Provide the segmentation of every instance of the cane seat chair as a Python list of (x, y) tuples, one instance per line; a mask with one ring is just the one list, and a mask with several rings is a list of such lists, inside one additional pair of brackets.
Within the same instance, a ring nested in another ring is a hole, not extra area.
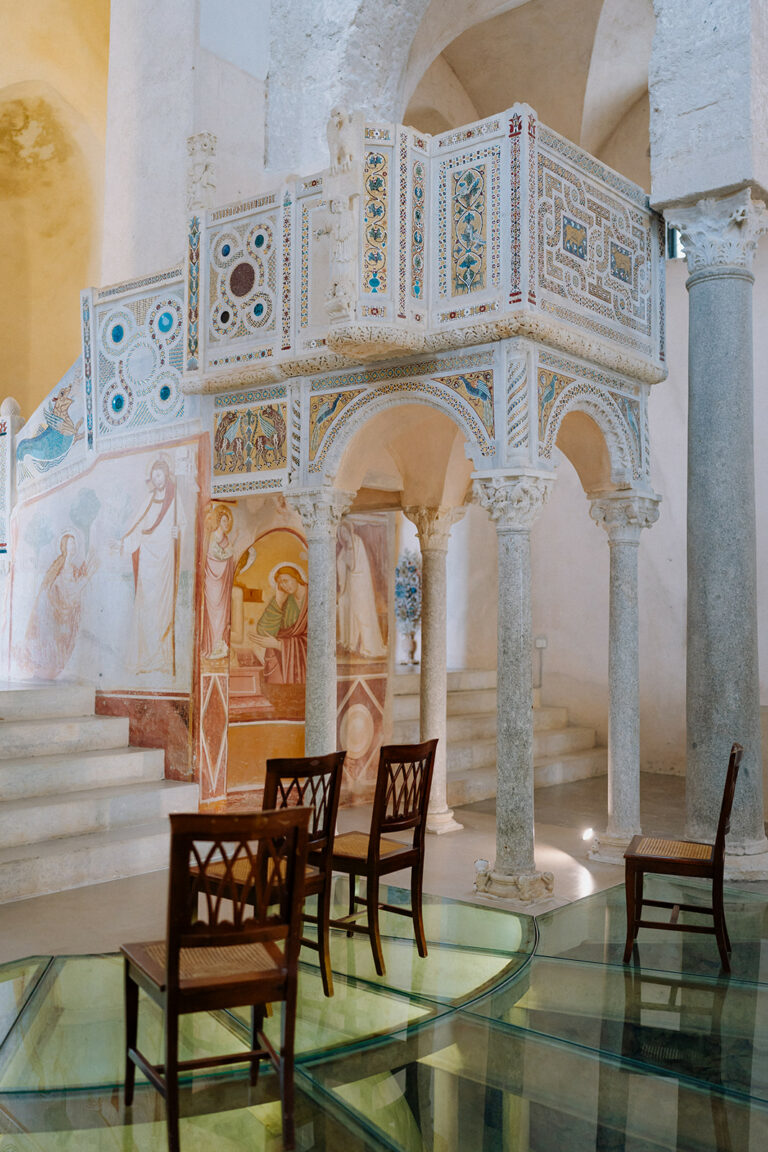
[[(734, 742), (730, 754), (715, 842), (711, 844), (650, 837), (641, 834), (634, 837), (624, 854), (627, 921), (627, 934), (623, 961), (628, 963), (639, 928), (650, 927), (682, 932), (715, 934), (723, 970), (730, 972), (729, 954), (731, 947), (725, 920), (723, 897), (723, 879), (725, 848), (725, 838), (730, 828), (730, 817), (737, 777), (743, 753), (742, 745)], [(645, 873), (705, 878), (712, 881), (712, 907), (648, 899), (642, 894)], [(679, 914), (684, 911), (708, 914), (714, 919), (712, 925), (679, 923)], [(672, 912), (669, 922), (645, 920), (642, 916), (643, 907), (669, 908)]]
[[(376, 971), (382, 977), (385, 973), (379, 924), (379, 910), (412, 918), (418, 954), (426, 958), (427, 951), (422, 912), (422, 893), (426, 821), (437, 739), (422, 744), (385, 746), (381, 747), (370, 829), (366, 832), (352, 831), (336, 836), (332, 856), (333, 870), (345, 873), (349, 876), (349, 911), (348, 916), (330, 921), (333, 926), (345, 928), (349, 937), (355, 932), (365, 933), (370, 939)], [(411, 908), (378, 902), (380, 877), (403, 869), (411, 869)], [(387, 838), (388, 833), (411, 832), (410, 843)], [(366, 877), (366, 897), (356, 895), (357, 876)], [(365, 924), (356, 922), (365, 914)]]
[[(179, 1075), (190, 1070), (228, 1064), (249, 1063), (251, 1084), (256, 1083), (260, 1058), (268, 1056), (280, 1075), (284, 1146), (294, 1148), (294, 1046), (298, 963), (304, 878), (311, 811), (307, 807), (243, 815), (172, 814), (167, 936), (159, 941), (122, 945), (125, 968), (126, 1036), (125, 1105), (133, 1102), (137, 1066), (166, 1100), (169, 1152), (179, 1152)], [(230, 1055), (178, 1060), (179, 1017), (184, 1014), (232, 1008), (251, 1004), (251, 1049)], [(139, 987), (163, 1009), (165, 1029), (165, 1060), (154, 1066), (137, 1047)], [(266, 1004), (283, 1001), (281, 1046), (277, 1051), (262, 1031)], [(225, 864), (225, 874), (213, 884), (206, 883), (206, 867), (214, 858)], [(247, 862), (246, 877), (235, 881), (233, 870), (243, 860)]]
[[(262, 807), (264, 811), (295, 806), (312, 807), (309, 831), (309, 849), (304, 888), (305, 897), (317, 895), (317, 914), (311, 914), (304, 910), (302, 921), (317, 924), (317, 939), (302, 934), (301, 944), (318, 952), (324, 992), (327, 997), (333, 994), (329, 941), (330, 925), (330, 902), (332, 878), (332, 853), (346, 751), (339, 751), (320, 757), (301, 757), (272, 759), (267, 761)], [(207, 866), (209, 882), (223, 875), (224, 865), (218, 861)], [(237, 883), (247, 871), (247, 860), (241, 859), (233, 868), (232, 877)]]

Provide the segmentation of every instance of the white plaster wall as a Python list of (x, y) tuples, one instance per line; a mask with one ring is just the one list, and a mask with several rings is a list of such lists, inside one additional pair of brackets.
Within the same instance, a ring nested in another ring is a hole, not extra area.
[(447, 662), (449, 668), (496, 668), (497, 624), (496, 610), (498, 590), (497, 573), (497, 542), (495, 528), (487, 513), (477, 506), (470, 505), (462, 518), (451, 529), (447, 560)]

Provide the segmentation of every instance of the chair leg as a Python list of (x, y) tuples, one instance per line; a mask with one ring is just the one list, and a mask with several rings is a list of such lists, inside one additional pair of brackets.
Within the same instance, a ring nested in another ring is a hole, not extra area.
[[(351, 873), (349, 875), (349, 892), (348, 911), (350, 916), (354, 914), (355, 910), (355, 905), (356, 883), (357, 878), (355, 874)], [(350, 927), (347, 931), (347, 937), (350, 938), (354, 935), (354, 930)]]
[(317, 896), (317, 937), (319, 958), (324, 994), (328, 997), (333, 996), (333, 981), (331, 968), (330, 947), (330, 904), (331, 888), (330, 877), (327, 877), (322, 891)]
[(424, 958), (428, 955), (423, 921), (422, 904), (423, 868), (418, 865), (412, 868), (411, 883), (411, 905), (415, 937), (419, 956)]
[(293, 992), (287, 996), (283, 1006), (280, 1067), (279, 1069), (283, 1130), (283, 1145), (286, 1150), (295, 1149), (294, 1100), (295, 1096), (294, 1079), (294, 1059), (296, 1000), (296, 989), (294, 984)]
[(636, 925), (637, 916), (635, 903), (636, 899), (636, 875), (634, 866), (627, 860), (625, 876), (626, 912), (627, 930), (626, 941), (623, 959), (623, 963), (628, 963), (631, 953), (634, 940), (637, 932)]
[(178, 1015), (166, 1008), (165, 1021), (165, 1072), (166, 1094), (166, 1108), (169, 1152), (180, 1152), (179, 1131), (179, 1097), (178, 1074)]
[[(259, 1034), (263, 1029), (264, 1017), (264, 1005), (251, 1005), (251, 1048), (256, 1049), (260, 1047)], [(250, 1063), (250, 1085), (257, 1085), (260, 1062), (260, 1057), (254, 1057)]]
[(139, 987), (131, 977), (129, 970), (129, 963), (125, 959), (124, 966), (125, 1008), (126, 1024), (124, 1104), (128, 1107), (133, 1103), (136, 1067), (128, 1054), (131, 1048), (135, 1049), (137, 1045)]
[(730, 949), (730, 945), (725, 920), (722, 885), (722, 881), (713, 880), (712, 897), (714, 925), (717, 944), (723, 969), (726, 973), (730, 973), (730, 965), (728, 953)]
[(385, 967), (382, 949), (379, 924), (379, 886), (378, 875), (367, 876), (367, 906), (368, 928), (376, 971), (379, 976), (385, 976)]

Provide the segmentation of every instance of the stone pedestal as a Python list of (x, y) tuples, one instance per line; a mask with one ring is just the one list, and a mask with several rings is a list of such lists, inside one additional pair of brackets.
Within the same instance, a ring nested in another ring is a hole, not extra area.
[(438, 739), (429, 807), (427, 830), (439, 834), (462, 829), (447, 804), (447, 625), (446, 559), (450, 528), (463, 513), (465, 509), (409, 507), (403, 513), (416, 525), (422, 558), (421, 672), (420, 677), (420, 740)]
[(594, 497), (591, 502), (591, 517), (607, 531), (610, 554), (609, 681), (610, 701), (608, 735), (608, 818), (605, 833), (601, 834), (589, 856), (602, 861), (623, 863), (623, 852), (633, 836), (641, 831), (640, 816), (640, 781), (638, 575), (637, 552), (642, 528), (651, 526), (658, 517), (658, 499), (645, 495), (618, 492)]
[(744, 757), (736, 789), (727, 849), (730, 858), (764, 853), (768, 846), (764, 835), (757, 639), (755, 512), (753, 440), (752, 262), (759, 235), (768, 228), (768, 212), (744, 190), (719, 199), (708, 199), (668, 212), (669, 222), (680, 229), (689, 266), (689, 324), (687, 694), (687, 837), (712, 841), (719, 812), (730, 747), (734, 740), (744, 745)]
[(340, 521), (352, 502), (353, 495), (333, 489), (319, 489), (285, 494), (287, 501), (300, 514), (308, 544), (308, 576), (307, 663), (305, 705), (305, 754), (311, 756), (325, 755), (337, 749), (336, 721), (337, 713), (336, 640), (336, 531)]
[(476, 889), (486, 894), (530, 903), (551, 896), (554, 884), (553, 873), (536, 871), (534, 856), (534, 774), (530, 530), (547, 497), (554, 479), (536, 473), (532, 475), (499, 475), (475, 479), (476, 500), (487, 510), (496, 524), (498, 545), (497, 766), (497, 823), (496, 860), (489, 872), (477, 872)]

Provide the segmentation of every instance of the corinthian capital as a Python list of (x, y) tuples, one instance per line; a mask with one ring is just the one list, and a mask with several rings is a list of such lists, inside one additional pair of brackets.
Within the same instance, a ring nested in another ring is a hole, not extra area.
[(342, 518), (349, 508), (354, 498), (354, 494), (327, 487), (316, 489), (303, 489), (285, 493), (286, 502), (300, 515), (307, 539), (334, 535)]
[(487, 510), (499, 531), (512, 531), (525, 532), (529, 531), (548, 498), (554, 483), (554, 478), (534, 475), (498, 475), (473, 479), (473, 501)]
[(421, 551), (447, 551), (450, 528), (464, 513), (464, 507), (451, 508), (447, 507), (433, 507), (413, 506), (403, 509), (404, 515), (416, 525)]
[(731, 266), (751, 268), (759, 237), (768, 229), (768, 211), (762, 202), (752, 200), (749, 188), (721, 198), (705, 198), (690, 206), (684, 206), (668, 210), (665, 214), (668, 223), (680, 231), (690, 272), (694, 273), (710, 267)]
[(593, 498), (590, 504), (590, 514), (593, 520), (607, 531), (609, 544), (618, 543), (638, 544), (642, 529), (651, 527), (658, 518), (661, 497), (655, 496), (642, 496), (635, 494), (618, 493), (605, 495)]

